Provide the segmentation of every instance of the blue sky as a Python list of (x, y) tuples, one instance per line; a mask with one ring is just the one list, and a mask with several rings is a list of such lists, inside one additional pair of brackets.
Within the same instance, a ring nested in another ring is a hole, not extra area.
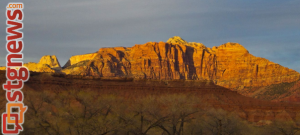
[[(43, 55), (57, 55), (62, 66), (73, 55), (95, 52), (102, 47), (110, 47), (121, 46), (130, 47), (136, 44), (141, 44), (151, 41), (164, 41), (173, 36), (180, 36), (189, 42), (198, 42), (202, 43), (208, 47), (217, 46), (227, 42), (238, 42), (248, 49), (251, 54), (259, 57), (263, 57), (287, 67), (300, 71), (300, 37), (300, 0), (228, 0), (224, 1), (216, 0), (121, 0), (87, 0), (83, 1), (77, 0), (53, 0), (49, 1), (33, 0), (23, 0), (25, 7), (24, 12), (25, 16), (24, 21), (24, 41), (25, 47), (23, 51), (25, 62), (38, 62)], [(0, 43), (2, 46), (0, 50), (0, 65), (5, 65), (5, 57), (7, 53), (5, 48), (6, 24), (5, 8), (10, 0), (0, 0)]]

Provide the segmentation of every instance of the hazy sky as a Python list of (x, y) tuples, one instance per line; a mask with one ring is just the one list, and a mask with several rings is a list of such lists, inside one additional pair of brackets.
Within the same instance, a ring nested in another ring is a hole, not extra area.
[[(25, 16), (24, 21), (24, 42), (25, 46), (24, 51), (25, 62), (38, 62), (43, 55), (57, 55), (62, 66), (73, 55), (96, 52), (100, 47), (110, 47), (121, 46), (130, 47), (136, 44), (141, 44), (151, 41), (164, 41), (173, 36), (180, 36), (188, 42), (198, 42), (202, 43), (208, 47), (217, 46), (227, 42), (238, 42), (248, 49), (250, 53), (256, 56), (263, 57), (287, 67), (300, 71), (300, 0), (205, 0), (97, 0), (50, 0), (46, 1), (42, 0), (22, 0), (25, 6), (24, 11)], [(5, 57), (7, 54), (5, 47), (6, 43), (5, 39), (6, 35), (6, 21), (5, 10), (9, 0), (0, 0), (0, 45), (0, 65), (5, 65)]]

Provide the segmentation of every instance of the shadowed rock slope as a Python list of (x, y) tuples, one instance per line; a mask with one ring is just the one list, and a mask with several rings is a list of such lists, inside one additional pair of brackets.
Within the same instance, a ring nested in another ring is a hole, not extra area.
[[(216, 84), (237, 91), (241, 94), (257, 98), (266, 98), (270, 100), (279, 101), (278, 99), (292, 101), (298, 101), (296, 94), (298, 92), (289, 92), (281, 93), (277, 93), (276, 88), (282, 84), (295, 82), (299, 80), (299, 73), (294, 70), (287, 68), (263, 58), (254, 56), (246, 49), (241, 45), (237, 43), (226, 43), (216, 47), (209, 48), (200, 43), (188, 42), (177, 36), (171, 38), (166, 42), (150, 42), (143, 44), (138, 44), (131, 47), (124, 47), (102, 48), (97, 52), (94, 53), (72, 56), (62, 70), (55, 56), (46, 56), (38, 64), (32, 63), (25, 64), (31, 71), (44, 72), (56, 72), (68, 75), (79, 75), (100, 78), (98, 77), (113, 78), (115, 77), (141, 79), (164, 80), (211, 80)], [(273, 91), (277, 94), (273, 95), (267, 91)], [(300, 88), (295, 86), (294, 90)]]
[(218, 85), (233, 89), (242, 89), (245, 87), (254, 87), (267, 86), (273, 84), (278, 84), (284, 82), (292, 82), (299, 79), (299, 73), (294, 70), (287, 68), (263, 58), (253, 56), (241, 45), (237, 43), (227, 43), (217, 47), (209, 48), (200, 43), (187, 42), (179, 37), (174, 37), (165, 42), (151, 42), (141, 45), (136, 45), (132, 47), (127, 47), (101, 48), (95, 56), (89, 60), (83, 59), (86, 61), (75, 67), (82, 67), (78, 71), (71, 71), (75, 74), (91, 76), (108, 77), (127, 77), (145, 79), (150, 79), (171, 80), (176, 79), (199, 80), (213, 80)]

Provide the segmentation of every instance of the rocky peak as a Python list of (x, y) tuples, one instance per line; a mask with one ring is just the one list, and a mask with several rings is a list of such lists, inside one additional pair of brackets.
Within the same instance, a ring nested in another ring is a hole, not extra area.
[[(201, 43), (188, 42), (177, 36), (174, 36), (166, 42), (151, 42), (131, 47), (120, 47), (102, 48), (96, 53), (72, 56), (64, 69), (60, 71), (66, 74), (81, 75), (104, 77), (125, 77), (147, 79), (170, 80), (175, 79), (198, 80), (212, 80), (217, 84), (224, 87), (234, 89), (249, 87), (257, 87), (266, 86), (283, 82), (290, 82), (299, 80), (299, 73), (293, 70), (284, 67), (278, 64), (271, 62), (266, 59), (251, 55), (241, 44), (228, 42), (217, 47), (207, 48)], [(55, 67), (60, 67), (56, 57), (47, 55), (42, 57), (39, 63), (33, 63), (23, 64), (32, 71), (43, 72), (54, 72)]]
[[(61, 69), (61, 67), (56, 56), (54, 55), (50, 56), (52, 55), (47, 55), (43, 56), (40, 60), (39, 63), (32, 62), (24, 63), (23, 66), (28, 68), (28, 70), (36, 72), (50, 72), (55, 73), (53, 72), (60, 71)], [(6, 70), (6, 67), (0, 67), (0, 70)]]
[(175, 44), (180, 45), (182, 45), (189, 46), (196, 49), (207, 49), (206, 45), (205, 47), (204, 44), (195, 42), (188, 42), (183, 39), (182, 38), (178, 36), (174, 36), (174, 37), (169, 38), (167, 42), (166, 43), (172, 44), (177, 45)]
[(180, 37), (179, 36), (175, 36), (170, 38), (167, 40), (167, 43), (174, 44), (187, 44), (187, 41), (186, 41)]
[(61, 67), (59, 62), (56, 56), (54, 55), (50, 56), (52, 55), (46, 55), (44, 56), (40, 59), (39, 64), (46, 64), (50, 66), (52, 68), (60, 68)]
[(265, 86), (281, 82), (291, 82), (299, 79), (299, 73), (262, 58), (249, 54), (248, 50), (238, 43), (228, 42), (217, 47), (209, 48), (200, 43), (188, 42), (177, 36), (174, 36), (166, 42), (150, 42), (140, 45), (136, 45), (129, 49), (103, 48), (98, 52), (102, 59), (94, 59), (90, 65), (88, 65), (84, 72), (88, 75), (98, 75), (102, 77), (109, 77), (113, 76), (120, 77), (129, 77), (147, 79), (159, 79), (164, 80), (177, 79), (200, 80), (212, 80), (217, 84), (225, 87), (234, 89), (241, 86), (246, 87), (254, 87)]
[(240, 44), (238, 43), (229, 42), (224, 44), (223, 44), (218, 47), (213, 47), (213, 51), (214, 50), (218, 49), (216, 50), (220, 52), (226, 52), (234, 54), (232, 55), (236, 54), (240, 54), (249, 53), (247, 49)]
[(230, 49), (228, 48), (233, 49), (242, 49), (246, 50), (246, 48), (240, 44), (238, 43), (229, 42), (224, 44), (223, 44), (216, 48), (221, 49)]

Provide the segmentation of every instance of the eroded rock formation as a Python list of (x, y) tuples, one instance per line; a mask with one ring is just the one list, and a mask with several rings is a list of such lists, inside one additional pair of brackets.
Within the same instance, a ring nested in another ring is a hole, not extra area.
[[(208, 48), (201, 43), (189, 42), (186, 41), (177, 36), (171, 38), (166, 42), (150, 42), (140, 45), (135, 45), (132, 47), (124, 47), (102, 48), (96, 53), (72, 56), (65, 66), (61, 70), (59, 62), (55, 56), (44, 56), (39, 63), (28, 63), (23, 65), (27, 67), (32, 71), (43, 72), (61, 72), (65, 74), (90, 76), (99, 77), (123, 77), (145, 79), (170, 80), (178, 79), (197, 80), (211, 80), (215, 82), (215, 84), (232, 89), (240, 90), (246, 87), (259, 87), (282, 83), (283, 82), (293, 82), (299, 80), (299, 73), (263, 58), (253, 56), (241, 45), (237, 43), (226, 43), (217, 47)], [(248, 95), (244, 91), (243, 95)]]
[(94, 58), (97, 54), (98, 53), (89, 53), (91, 54), (76, 55), (71, 57), (65, 65), (63, 66), (64, 68), (78, 63), (82, 61), (90, 60)]
[(0, 70), (6, 70), (6, 67), (0, 67)]
[[(30, 71), (39, 72), (45, 72), (54, 73), (61, 70), (61, 67), (56, 56), (54, 55), (50, 56), (52, 55), (46, 55), (44, 56), (40, 59), (39, 63), (30, 62), (23, 64), (23, 66), (28, 68)], [(0, 67), (0, 70), (6, 70), (6, 67)]]
[(299, 79), (299, 73), (263, 58), (253, 56), (241, 45), (237, 43), (227, 43), (218, 47), (208, 48), (200, 43), (187, 42), (179, 37), (174, 37), (165, 42), (151, 42), (141, 45), (136, 45), (130, 48), (121, 47), (113, 48), (101, 48), (96, 56), (87, 63), (83, 75), (87, 75), (105, 77), (129, 77), (147, 79), (168, 79), (166, 80), (177, 79), (206, 80), (212, 80), (217, 84), (228, 88), (232, 88), (236, 89), (246, 87), (266, 86), (272, 84), (295, 81)]

